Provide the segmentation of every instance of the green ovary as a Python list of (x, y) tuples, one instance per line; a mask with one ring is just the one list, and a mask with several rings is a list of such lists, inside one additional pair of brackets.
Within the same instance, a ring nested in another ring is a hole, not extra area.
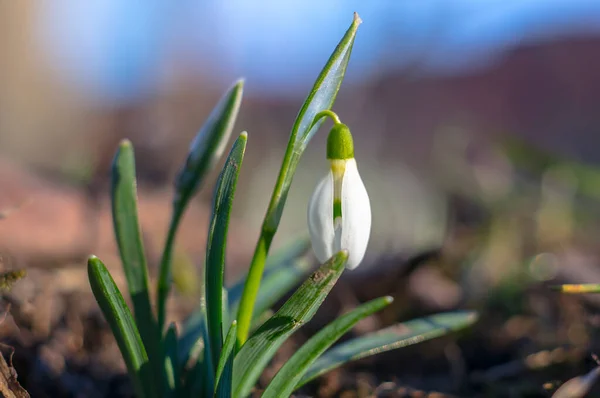
[(331, 160), (345, 160), (354, 158), (354, 148), (352, 135), (348, 126), (341, 123), (335, 123), (328, 136), (327, 143), (327, 158)]

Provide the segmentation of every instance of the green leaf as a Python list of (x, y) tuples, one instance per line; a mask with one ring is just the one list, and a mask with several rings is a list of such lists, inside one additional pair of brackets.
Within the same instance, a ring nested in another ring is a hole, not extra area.
[(373, 333), (356, 338), (335, 346), (320, 357), (308, 370), (296, 387), (296, 389), (313, 379), (348, 362), (356, 360), (383, 352), (404, 347), (442, 336), (471, 325), (477, 320), (477, 313), (468, 311), (458, 311), (434, 315), (419, 319), (397, 324)]
[(185, 373), (185, 377), (183, 383), (182, 392), (181, 397), (203, 397), (207, 395), (203, 393), (204, 389), (204, 379), (203, 360), (198, 360), (200, 361), (195, 362), (191, 369)]
[(111, 191), (113, 223), (115, 234), (133, 306), (136, 323), (139, 328), (143, 342), (147, 350), (157, 377), (161, 375), (162, 364), (159, 360), (160, 344), (159, 335), (152, 310), (148, 287), (147, 265), (138, 219), (135, 162), (133, 147), (130, 141), (124, 140), (120, 145), (113, 162)]
[(252, 333), (258, 329), (267, 321), (273, 316), (275, 312), (269, 309), (265, 311), (259, 316), (254, 318), (253, 322), (251, 326), (251, 333)]
[(298, 163), (307, 145), (322, 123), (322, 121), (315, 123), (313, 121), (318, 113), (332, 108), (345, 75), (347, 66), (349, 62), (356, 34), (361, 21), (357, 13), (354, 13), (353, 21), (322, 70), (301, 108), (292, 128), (283, 166), (280, 173), (265, 219), (264, 228), (271, 231), (275, 231), (279, 224), (287, 196)]
[(581, 294), (596, 293), (600, 293), (600, 284), (564, 284), (562, 285), (550, 286), (551, 290), (555, 290), (565, 294)]
[(233, 350), (235, 346), (237, 325), (237, 323), (234, 319), (227, 334), (221, 355), (218, 363), (215, 380), (216, 380), (216, 386), (215, 396), (222, 398), (231, 398), (232, 380)]
[(213, 363), (218, 363), (223, 340), (223, 312), (227, 310), (223, 302), (223, 288), (227, 234), (231, 210), (238, 178), (247, 142), (247, 133), (243, 132), (236, 141), (233, 146), (218, 180), (213, 201), (213, 212), (208, 233), (206, 254), (205, 277), (205, 286), (207, 310), (207, 320), (212, 352)]
[(278, 372), (272, 380), (264, 392), (262, 398), (274, 397), (273, 398), (290, 396), (295, 389), (297, 384), (313, 362), (324, 352), (359, 321), (389, 305), (394, 300), (389, 296), (376, 299), (364, 304), (352, 311), (336, 319), (306, 342), (285, 364)]
[(164, 324), (166, 304), (171, 285), (172, 254), (177, 230), (182, 217), (191, 199), (200, 188), (206, 177), (221, 157), (226, 147), (235, 123), (240, 106), (243, 92), (244, 81), (239, 79), (224, 95), (214, 108), (206, 121), (192, 142), (185, 164), (180, 171), (175, 183), (175, 197), (173, 203), (173, 212), (160, 265), (157, 302), (158, 312), (158, 326), (161, 331)]
[(166, 392), (162, 395), (165, 397), (179, 397), (180, 395), (179, 391), (181, 387), (180, 383), (179, 362), (177, 356), (177, 331), (176, 326), (173, 322), (167, 330), (164, 343), (165, 349), (165, 386)]
[(156, 385), (149, 365), (149, 361), (137, 327), (129, 310), (119, 290), (106, 267), (97, 257), (93, 256), (88, 259), (88, 277), (92, 291), (106, 319), (110, 326), (126, 365), (137, 395), (143, 398), (157, 397), (156, 392)]
[[(195, 347), (199, 348), (197, 357), (192, 372), (193, 379), (187, 381), (191, 384), (192, 394), (193, 397), (200, 395), (202, 391), (204, 396), (208, 397), (213, 395), (215, 383), (215, 371), (214, 364), (212, 360), (212, 353), (206, 319), (205, 306), (200, 306), (201, 310), (199, 314), (201, 318), (200, 327), (200, 336), (196, 343)], [(190, 353), (186, 351), (186, 355), (189, 357)]]
[(181, 365), (187, 363), (189, 359), (192, 350), (199, 342), (202, 337), (202, 329), (206, 327), (205, 323), (206, 321), (204, 306), (200, 306), (197, 310), (195, 310), (189, 318), (183, 323), (181, 335), (178, 344), (179, 357), (181, 361)]
[(211, 348), (211, 343), (208, 330), (206, 326), (208, 322), (203, 322), (204, 327), (202, 329), (202, 337), (205, 343), (203, 354), (203, 365), (204, 375), (203, 379), (204, 383), (204, 388), (206, 396), (209, 396), (213, 393), (215, 384), (215, 363), (213, 362), (211, 353), (213, 352)]
[(293, 288), (298, 285), (300, 281), (308, 275), (313, 263), (306, 257), (301, 257), (294, 260), (287, 269), (281, 268), (276, 270), (274, 269), (269, 274), (267, 278), (265, 278), (258, 295), (255, 304), (255, 314), (253, 321), (257, 319), (263, 313), (272, 307), (285, 295)]
[[(205, 343), (201, 336), (196, 342), (196, 343), (190, 350), (190, 352), (186, 352), (189, 359), (179, 366), (183, 370), (182, 375), (183, 382), (182, 391), (182, 396), (187, 397), (191, 397), (206, 396), (203, 392), (205, 388), (205, 374), (206, 368), (204, 363)], [(181, 339), (178, 345), (180, 346)], [(181, 354), (179, 356), (181, 359)]]
[(266, 260), (272, 241), (278, 227), (297, 165), (309, 141), (320, 126), (322, 122), (312, 123), (318, 113), (332, 107), (344, 77), (351, 53), (357, 30), (361, 20), (355, 12), (354, 20), (325, 65), (301, 108), (291, 131), (290, 137), (279, 174), (263, 223), (260, 237), (257, 243), (240, 303), (238, 315), (238, 345), (242, 345), (247, 339), (253, 317), (254, 306), (259, 289)]
[(247, 396), (271, 358), (287, 338), (312, 318), (333, 286), (341, 275), (348, 257), (348, 251), (341, 251), (335, 255), (309, 277), (274, 315), (253, 334), (241, 348), (234, 360), (233, 379), (233, 396), (239, 398)]
[(228, 292), (227, 290), (223, 285), (221, 294), (222, 300), (222, 324), (226, 324), (225, 325), (230, 323), (229, 301)]
[[(302, 258), (310, 248), (310, 241), (308, 237), (303, 235), (287, 242), (271, 256), (267, 261), (261, 289), (258, 295), (254, 322), (266, 312), (262, 308), (270, 307), (269, 301), (274, 302), (279, 300), (304, 278), (308, 275), (311, 265)], [(187, 362), (190, 351), (201, 336), (202, 324), (204, 317), (202, 313), (203, 309), (199, 308), (183, 323), (179, 345), (179, 356), (183, 363)], [(245, 277), (231, 287), (228, 291), (229, 313), (235, 315), (243, 289)]]

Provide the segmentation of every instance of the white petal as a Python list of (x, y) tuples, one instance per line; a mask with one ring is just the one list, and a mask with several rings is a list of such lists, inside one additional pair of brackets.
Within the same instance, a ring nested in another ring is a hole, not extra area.
[(308, 226), (313, 249), (318, 260), (323, 263), (333, 256), (339, 250), (334, 250), (334, 245), (335, 235), (333, 221), (333, 175), (331, 171), (318, 184), (310, 200), (308, 208)]
[(346, 162), (346, 166), (342, 184), (342, 232), (340, 245), (340, 249), (345, 249), (349, 251), (349, 257), (346, 267), (349, 269), (354, 269), (360, 264), (365, 254), (369, 239), (371, 226), (371, 211), (369, 197), (358, 171), (355, 159), (351, 159)]

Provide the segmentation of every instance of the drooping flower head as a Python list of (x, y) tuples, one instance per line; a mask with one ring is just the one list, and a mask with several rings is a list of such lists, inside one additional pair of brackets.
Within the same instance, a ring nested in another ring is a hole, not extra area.
[(327, 157), (330, 162), (330, 169), (326, 176), (319, 182), (310, 200), (308, 208), (308, 225), (313, 249), (319, 261), (324, 262), (330, 258), (339, 251), (344, 249), (349, 251), (349, 256), (346, 267), (350, 269), (356, 268), (363, 259), (369, 240), (371, 225), (371, 213), (369, 197), (359, 174), (354, 156), (353, 139), (349, 128), (334, 117), (335, 123), (329, 134), (327, 142)]

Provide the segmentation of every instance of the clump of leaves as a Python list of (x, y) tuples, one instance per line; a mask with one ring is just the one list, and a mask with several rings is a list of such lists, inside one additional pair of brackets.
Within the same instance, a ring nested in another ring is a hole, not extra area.
[[(345, 73), (360, 20), (355, 13), (354, 20), (325, 65), (299, 112), (291, 132), (286, 152), (264, 221), (247, 277), (231, 287), (224, 287), (225, 256), (230, 214), (248, 137), (243, 131), (234, 142), (215, 187), (212, 216), (209, 226), (206, 253), (204, 286), (205, 298), (180, 331), (174, 324), (164, 327), (166, 302), (171, 286), (172, 251), (178, 227), (187, 206), (226, 147), (241, 103), (243, 81), (239, 81), (223, 96), (193, 142), (186, 162), (176, 181), (171, 222), (163, 253), (157, 287), (156, 317), (150, 299), (147, 265), (137, 215), (134, 151), (130, 142), (124, 141), (120, 146), (114, 160), (112, 176), (112, 207), (115, 233), (133, 306), (132, 314), (106, 267), (98, 258), (92, 256), (88, 262), (88, 274), (92, 290), (116, 338), (138, 397), (244, 397), (250, 394), (261, 374), (280, 346), (295, 332), (311, 319), (343, 272), (349, 254), (345, 250), (338, 252), (309, 276), (310, 267), (305, 255), (311, 245), (305, 237), (292, 242), (279, 252), (269, 256), (270, 246), (278, 227), (297, 165), (304, 150), (322, 122), (317, 115), (332, 108)], [(392, 297), (382, 297), (364, 304), (335, 320), (306, 342), (283, 366), (263, 392), (265, 397), (289, 396), (293, 391), (316, 377), (349, 361), (424, 341), (470, 325), (477, 317), (471, 312), (446, 313), (398, 325), (333, 346), (338, 339), (362, 319), (382, 309), (392, 301)], [(270, 311), (272, 306), (303, 279), (303, 283), (273, 315)]]

